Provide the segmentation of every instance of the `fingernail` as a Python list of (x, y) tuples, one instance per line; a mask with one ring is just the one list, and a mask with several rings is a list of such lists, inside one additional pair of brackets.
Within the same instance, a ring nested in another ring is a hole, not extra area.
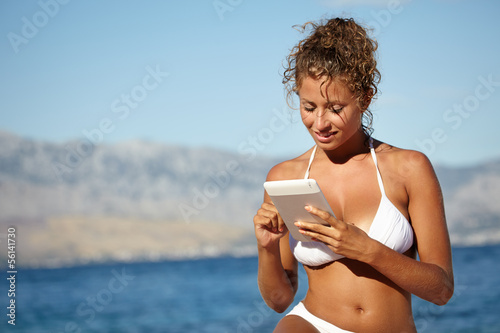
[(312, 208), (308, 205), (306, 205), (305, 208), (307, 211), (310, 211), (311, 209)]

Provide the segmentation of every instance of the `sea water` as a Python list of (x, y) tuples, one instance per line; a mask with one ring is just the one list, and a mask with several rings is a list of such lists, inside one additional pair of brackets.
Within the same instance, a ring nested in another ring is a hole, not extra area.
[[(257, 257), (242, 258), (223, 258), (149, 263), (99, 265), (52, 269), (17, 269), (15, 298), (15, 326), (9, 323), (9, 305), (7, 271), (4, 271), (4, 280), (0, 285), (0, 312), (4, 312), (0, 317), (0, 332), (51, 332), (55, 333), (94, 332), (205, 332), (230, 333), (270, 332), (283, 315), (275, 313), (267, 307), (261, 299), (257, 285)], [(500, 245), (494, 246), (454, 248), (455, 294), (447, 305), (440, 307), (414, 297), (413, 310), (418, 332), (475, 332), (500, 332)], [(304, 296), (307, 288), (307, 278), (301, 268), (296, 303)]]

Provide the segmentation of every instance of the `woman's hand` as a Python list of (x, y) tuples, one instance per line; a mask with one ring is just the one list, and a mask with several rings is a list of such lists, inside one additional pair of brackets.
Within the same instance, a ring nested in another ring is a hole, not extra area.
[(304, 222), (296, 222), (295, 225), (299, 227), (301, 233), (325, 244), (334, 252), (345, 257), (361, 261), (366, 261), (369, 253), (370, 246), (374, 240), (368, 236), (365, 232), (355, 225), (337, 219), (327, 212), (311, 206), (306, 206), (305, 209), (309, 212), (317, 216), (329, 224), (325, 225), (316, 223)]
[(264, 202), (253, 219), (254, 223), (255, 233), (259, 247), (266, 248), (279, 244), (279, 239), (283, 237), (288, 231), (276, 208), (272, 203)]

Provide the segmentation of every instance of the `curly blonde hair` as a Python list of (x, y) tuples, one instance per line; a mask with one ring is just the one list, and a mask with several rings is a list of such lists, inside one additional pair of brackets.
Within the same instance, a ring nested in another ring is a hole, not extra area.
[(308, 27), (312, 30), (309, 36), (298, 43), (287, 57), (287, 62), (283, 76), (283, 83), (286, 89), (288, 105), (292, 105), (293, 95), (297, 93), (306, 77), (325, 78), (323, 84), (336, 80), (343, 81), (354, 95), (357, 103), (363, 112), (363, 131), (369, 136), (372, 131), (373, 114), (368, 110), (369, 102), (378, 92), (377, 86), (380, 81), (380, 73), (377, 69), (376, 52), (378, 46), (377, 42), (369, 37), (366, 29), (362, 27), (351, 18), (334, 18), (324, 22), (317, 23), (309, 22), (300, 27), (303, 33)]

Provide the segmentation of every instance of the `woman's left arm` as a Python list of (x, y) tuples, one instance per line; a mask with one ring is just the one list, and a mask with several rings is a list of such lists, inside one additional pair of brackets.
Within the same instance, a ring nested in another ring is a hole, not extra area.
[(415, 240), (420, 261), (418, 261), (392, 250), (377, 242), (371, 242), (371, 249), (367, 253), (366, 258), (360, 258), (379, 271), (405, 290), (421, 298), (439, 305), (445, 305), (453, 294), (454, 284), (451, 249), (445, 216), (443, 200), (441, 189), (432, 165), (425, 155), (415, 152), (411, 152), (412, 156), (411, 162), (406, 162), (406, 188), (408, 195), (408, 211), (415, 234)]

